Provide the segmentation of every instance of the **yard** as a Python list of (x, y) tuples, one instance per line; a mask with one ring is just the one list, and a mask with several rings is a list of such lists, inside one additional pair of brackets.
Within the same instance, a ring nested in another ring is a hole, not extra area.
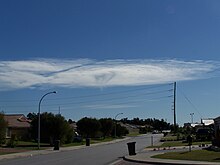
[(153, 156), (153, 158), (168, 159), (185, 160), (202, 161), (216, 162), (220, 162), (220, 152), (211, 151), (203, 150), (195, 150), (191, 152), (170, 152), (159, 155)]
[[(158, 148), (171, 147), (184, 146), (188, 146), (188, 143), (185, 143), (181, 141), (168, 141), (164, 142), (160, 145), (154, 146), (150, 146), (146, 148)], [(206, 141), (204, 142), (192, 142), (192, 145), (199, 145), (206, 144), (204, 145), (208, 144), (211, 144), (211, 141)]]
[[(18, 141), (16, 146), (14, 148), (6, 147), (7, 146), (3, 147), (0, 147), (0, 155), (15, 153), (28, 151), (33, 150), (37, 150), (38, 148), (38, 146), (36, 142), (30, 142)], [(115, 138), (109, 137), (108, 137), (104, 139), (102, 138), (98, 139), (100, 138), (92, 139), (90, 140), (90, 144), (92, 144), (104, 142), (108, 142), (114, 140), (115, 140)], [(75, 146), (85, 145), (86, 143), (84, 138), (82, 142), (75, 142), (67, 144), (63, 144), (62, 147), (66, 147)], [(53, 148), (48, 144), (44, 143), (41, 143), (41, 149)]]

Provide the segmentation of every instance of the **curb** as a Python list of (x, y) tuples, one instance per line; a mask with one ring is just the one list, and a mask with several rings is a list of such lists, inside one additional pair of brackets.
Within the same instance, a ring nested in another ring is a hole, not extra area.
[(158, 164), (165, 165), (219, 165), (219, 163), (213, 162), (208, 162), (194, 161), (178, 160), (164, 159), (160, 159), (148, 158), (151, 160), (142, 160), (132, 159), (127, 156), (125, 156), (124, 155), (123, 160), (131, 162), (140, 163)]
[(153, 151), (154, 152), (147, 152), (139, 153), (135, 155), (128, 155), (123, 157), (123, 160), (132, 162), (141, 163), (157, 164), (172, 165), (178, 165), (176, 164), (183, 165), (215, 165), (220, 164), (219, 162), (214, 162), (198, 161), (186, 160), (182, 160), (166, 159), (152, 158), (152, 156), (160, 154), (161, 154), (165, 153), (163, 152), (158, 153)]

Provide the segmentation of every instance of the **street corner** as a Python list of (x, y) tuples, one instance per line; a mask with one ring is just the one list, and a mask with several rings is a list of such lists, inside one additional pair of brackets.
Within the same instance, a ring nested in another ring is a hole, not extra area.
[(134, 155), (127, 155), (123, 157), (123, 160), (130, 161), (130, 162), (143, 163), (151, 163), (152, 162), (151, 159), (152, 159), (150, 154), (146, 153), (138, 153)]

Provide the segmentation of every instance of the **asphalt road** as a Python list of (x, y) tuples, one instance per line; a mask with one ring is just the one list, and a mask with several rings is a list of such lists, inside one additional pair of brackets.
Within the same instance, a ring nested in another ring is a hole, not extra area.
[[(28, 157), (20, 158), (5, 160), (0, 161), (0, 165), (103, 165), (112, 164), (121, 158), (126, 155), (128, 155), (127, 143), (130, 142), (136, 142), (136, 152), (143, 150), (146, 146), (150, 146), (152, 142), (151, 135), (143, 135), (145, 136), (134, 137), (128, 140), (110, 144), (106, 144), (94, 146), (91, 146), (84, 148), (68, 151), (62, 151), (49, 154), (32, 156), (33, 157)], [(155, 134), (154, 135), (154, 143), (158, 142), (161, 137), (161, 135)]]

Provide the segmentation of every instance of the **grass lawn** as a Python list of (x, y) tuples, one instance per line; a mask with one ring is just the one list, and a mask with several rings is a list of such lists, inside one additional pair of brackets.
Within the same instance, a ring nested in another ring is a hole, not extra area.
[(17, 152), (0, 152), (0, 155), (3, 155), (15, 153)]
[[(37, 143), (35, 142), (30, 142), (18, 141), (16, 147), (12, 148), (8, 147), (0, 147), (0, 155), (2, 155), (14, 153), (23, 152), (32, 150), (36, 150), (38, 149), (37, 147)], [(104, 142), (108, 142), (114, 140), (115, 140), (115, 138), (110, 137), (106, 137), (104, 140), (103, 138), (97, 139), (91, 139), (90, 144), (92, 144)], [(85, 139), (84, 138), (82, 142), (76, 142), (67, 144), (63, 144), (62, 147), (66, 147), (75, 146), (85, 145), (86, 143)], [(41, 143), (41, 148), (39, 149), (46, 149), (52, 147), (49, 144), (45, 143)], [(117, 138), (117, 139), (121, 139), (122, 138)]]
[(23, 149), (11, 148), (1, 148), (0, 146), (0, 155), (10, 154), (15, 153), (21, 152), (28, 151), (27, 149)]
[(176, 141), (177, 140), (177, 136), (175, 136), (167, 135), (166, 137), (162, 137), (161, 140), (166, 141)]
[[(23, 141), (17, 141), (15, 147), (8, 147), (5, 145), (1, 147), (0, 148), (0, 155), (10, 154), (15, 153), (26, 152), (36, 150), (38, 150), (38, 145), (37, 143), (33, 141), (34, 142), (30, 141), (29, 142)], [(42, 150), (47, 149), (52, 147), (47, 143), (41, 143), (40, 146), (40, 150)]]
[(132, 137), (137, 136), (142, 134), (139, 133), (139, 129), (130, 129), (129, 131), (129, 135), (128, 133), (127, 136)]
[[(16, 146), (19, 147), (37, 147), (38, 145), (38, 143), (36, 142), (28, 141), (30, 142), (22, 141), (18, 141)], [(40, 143), (41, 147), (47, 147), (51, 145), (48, 143)]]
[(202, 161), (219, 162), (220, 162), (220, 152), (211, 151), (203, 150), (195, 150), (191, 152), (170, 152), (159, 155), (153, 156), (153, 158), (170, 159), (183, 160), (187, 160)]
[(85, 145), (85, 140), (81, 141), (83, 142), (76, 142), (65, 144), (62, 145), (62, 147), (67, 147), (76, 146)]
[(142, 135), (138, 132), (132, 132), (130, 133), (126, 136), (132, 137), (140, 135)]
[(18, 152), (0, 152), (0, 155), (4, 155), (9, 154), (16, 153)]
[[(166, 147), (170, 147), (168, 146), (172, 147), (183, 146), (188, 146), (188, 143), (184, 143), (181, 141), (165, 141), (167, 142), (163, 142), (163, 144), (158, 146), (150, 146), (146, 148), (154, 148), (163, 147), (161, 148)], [(192, 145), (196, 145), (207, 144), (211, 144), (211, 142), (210, 141), (207, 141), (203, 142), (193, 142)]]
[[(90, 144), (94, 144), (104, 142), (108, 142), (114, 140), (115, 140), (115, 138), (110, 137), (106, 137), (104, 140), (103, 138), (97, 139), (92, 139), (90, 140)], [(84, 138), (82, 142), (76, 142), (67, 144), (63, 144), (62, 147), (67, 147), (74, 146), (85, 145), (86, 143), (85, 139)], [(117, 138), (117, 139), (121, 139), (122, 138)]]
[(104, 140), (103, 138), (97, 139), (91, 139), (91, 144), (99, 143), (104, 142), (108, 142), (116, 139), (111, 137), (106, 137)]

